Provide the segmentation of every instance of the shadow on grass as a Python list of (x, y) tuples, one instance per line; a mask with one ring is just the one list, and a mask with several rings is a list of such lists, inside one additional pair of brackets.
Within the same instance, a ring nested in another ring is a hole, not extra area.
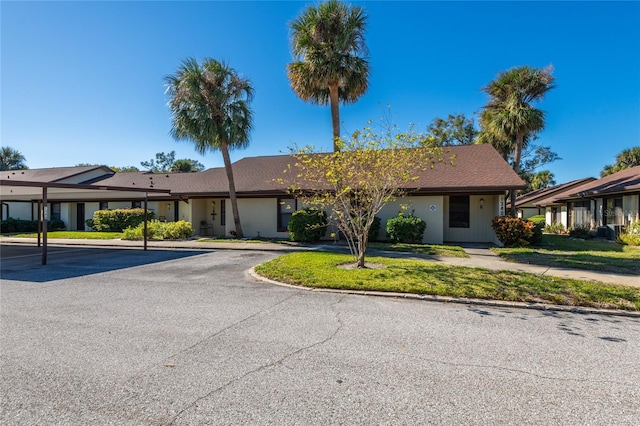
[(504, 259), (519, 263), (527, 263), (554, 267), (569, 268), (636, 275), (640, 273), (640, 248), (627, 246), (612, 242), (574, 239), (568, 236), (556, 235), (543, 235), (543, 244), (539, 246), (520, 248), (500, 248), (492, 249)]

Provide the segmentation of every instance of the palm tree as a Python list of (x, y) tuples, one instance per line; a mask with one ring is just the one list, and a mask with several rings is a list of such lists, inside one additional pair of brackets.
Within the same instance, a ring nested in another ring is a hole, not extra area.
[(26, 159), (19, 151), (9, 147), (2, 147), (0, 150), (0, 171), (11, 170), (20, 170), (29, 169), (26, 165)]
[(191, 57), (182, 62), (175, 75), (166, 76), (167, 93), (171, 96), (169, 104), (172, 115), (172, 126), (171, 135), (177, 140), (187, 140), (193, 142), (197, 151), (202, 154), (208, 151), (221, 151), (229, 184), (229, 191), (237, 238), (243, 237), (237, 203), (234, 178), (228, 149), (245, 148), (249, 143), (249, 137), (252, 126), (253, 115), (249, 105), (254, 92), (249, 80), (239, 76), (237, 72), (226, 64), (210, 58), (204, 59), (201, 65)]
[(551, 186), (556, 185), (554, 174), (548, 170), (544, 170), (535, 174), (531, 180), (531, 189), (536, 190), (550, 187)]
[(640, 165), (640, 146), (625, 149), (616, 155), (616, 160), (615, 164), (611, 165), (606, 165), (601, 173), (601, 177), (602, 177), (618, 172), (622, 170)]
[(331, 110), (334, 151), (339, 149), (336, 143), (340, 136), (339, 103), (352, 104), (367, 91), (370, 69), (368, 61), (364, 57), (369, 54), (364, 39), (367, 17), (363, 8), (342, 3), (336, 0), (330, 0), (317, 6), (310, 6), (294, 21), (290, 24), (292, 51), (295, 60), (286, 67), (292, 90), (303, 100), (322, 105), (330, 104)]
[[(551, 74), (553, 70), (551, 66), (541, 69), (524, 66), (513, 68), (499, 74), (496, 79), (483, 88), (490, 98), (480, 114), (481, 140), (492, 140), (498, 150), (504, 155), (507, 150), (513, 152), (513, 169), (517, 174), (520, 170), (520, 163), (525, 141), (543, 129), (545, 124), (544, 112), (532, 105), (543, 99), (544, 95), (553, 87), (554, 78)], [(510, 194), (511, 200), (515, 200), (517, 190), (513, 189)], [(511, 202), (511, 215), (515, 216), (515, 203)]]

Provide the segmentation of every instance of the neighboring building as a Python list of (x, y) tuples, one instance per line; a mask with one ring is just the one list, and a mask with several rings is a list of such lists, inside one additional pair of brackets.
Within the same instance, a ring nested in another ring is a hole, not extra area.
[[(403, 204), (428, 223), (423, 240), (429, 243), (458, 242), (489, 242), (499, 244), (491, 227), (493, 217), (505, 214), (504, 195), (507, 190), (524, 188), (525, 184), (494, 149), (491, 145), (472, 145), (446, 148), (455, 165), (447, 164), (449, 159), (426, 171), (409, 189), (409, 195), (386, 205), (380, 213), (383, 231), (387, 220), (397, 215)], [(149, 207), (158, 219), (170, 221), (184, 220), (191, 223), (199, 235), (229, 235), (233, 228), (233, 219), (228, 194), (228, 182), (224, 168), (209, 169), (203, 172), (154, 174), (146, 172), (131, 172), (115, 173), (106, 167), (91, 171), (103, 175), (96, 177), (83, 168), (76, 168), (79, 183), (92, 181), (92, 185), (143, 189), (150, 188), (167, 190), (170, 194), (148, 194)], [(291, 197), (277, 179), (283, 177), (283, 171), (296, 161), (289, 155), (244, 158), (232, 164), (241, 220), (245, 237), (287, 238), (286, 227), (292, 212), (303, 207), (301, 203)], [(84, 229), (84, 220), (91, 218), (97, 209), (139, 207), (142, 200), (128, 198), (126, 193), (94, 191), (80, 199), (72, 195), (56, 194), (50, 211), (60, 211), (60, 217), (71, 230)], [(17, 215), (13, 206), (15, 197), (6, 196), (3, 190), (3, 204), (11, 200), (8, 216), (29, 219), (37, 217), (37, 199), (19, 200), (28, 206)], [(69, 177), (69, 168), (41, 169), (42, 176), (58, 179)], [(26, 175), (39, 170), (25, 170)]]
[(557, 222), (564, 224), (565, 228), (582, 227), (587, 227), (594, 230), (598, 229), (599, 234), (611, 238), (616, 235), (626, 226), (640, 219), (640, 166), (636, 166), (572, 188), (537, 202), (537, 205), (546, 208), (546, 224)]
[[(517, 215), (519, 218), (526, 219), (533, 216), (542, 215), (546, 214), (546, 208), (538, 204), (542, 200), (548, 200), (571, 189), (594, 180), (595, 178), (590, 177), (572, 181), (567, 183), (537, 190), (522, 195), (516, 198), (516, 205)], [(507, 209), (509, 209), (509, 204), (507, 204)]]

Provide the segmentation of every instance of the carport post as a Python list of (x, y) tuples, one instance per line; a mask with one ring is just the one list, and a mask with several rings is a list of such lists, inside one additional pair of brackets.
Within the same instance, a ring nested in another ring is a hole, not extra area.
[(41, 207), (41, 202), (39, 199), (37, 202), (37, 247), (41, 247), (41, 212), (42, 214)]
[(145, 252), (147, 249), (147, 215), (148, 197), (148, 193), (145, 193), (144, 208), (144, 229), (143, 231), (144, 247)]
[(42, 222), (43, 240), (42, 238), (43, 243), (42, 256), (42, 265), (47, 265), (47, 224), (48, 218), (47, 203), (48, 205), (47, 196), (47, 187), (43, 186), (42, 206), (43, 206)]

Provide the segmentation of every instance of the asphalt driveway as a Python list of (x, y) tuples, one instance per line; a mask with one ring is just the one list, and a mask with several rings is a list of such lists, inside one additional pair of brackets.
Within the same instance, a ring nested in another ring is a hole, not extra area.
[(640, 423), (640, 319), (514, 309), (484, 308), (409, 300), (313, 292), (258, 283), (245, 273), (250, 267), (274, 257), (278, 253), (255, 251), (138, 250), (78, 248), (66, 253), (51, 253), (49, 265), (41, 267), (28, 251), (20, 254), (2, 249), (0, 305), (1, 424), (180, 424), (636, 424)]

